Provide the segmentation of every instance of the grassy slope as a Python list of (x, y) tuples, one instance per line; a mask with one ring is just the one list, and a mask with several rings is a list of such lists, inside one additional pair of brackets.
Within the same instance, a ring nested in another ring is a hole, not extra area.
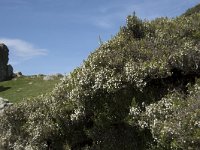
[(21, 78), (16, 78), (12, 80), (8, 81), (0, 82), (0, 97), (2, 97), (8, 99), (12, 102), (19, 102), (23, 100), (25, 98), (29, 98), (36, 97), (36, 96), (50, 92), (54, 88), (55, 84), (59, 82), (59, 78), (56, 78), (53, 80), (44, 81), (42, 77), (37, 77), (33, 78), (29, 77), (19, 77)]

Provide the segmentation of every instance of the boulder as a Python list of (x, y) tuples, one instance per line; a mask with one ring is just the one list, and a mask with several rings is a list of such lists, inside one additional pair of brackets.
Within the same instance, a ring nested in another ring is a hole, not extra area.
[(13, 67), (9, 64), (7, 68), (7, 74), (9, 78), (13, 77)]
[(54, 76), (60, 78), (64, 76), (60, 73), (56, 73)]
[(64, 76), (62, 74), (58, 73), (57, 74), (47, 75), (46, 74), (43, 78), (43, 80), (53, 80), (57, 78), (62, 78)]
[(22, 77), (23, 76), (22, 72), (16, 72), (15, 74), (14, 72), (14, 77)]
[(13, 105), (13, 103), (10, 103), (8, 100), (1, 97), (0, 98), (0, 115), (4, 110), (5, 108)]
[(43, 77), (43, 80), (47, 81), (50, 80), (54, 80), (54, 76), (50, 75), (47, 75)]
[(46, 75), (42, 74), (39, 74), (35, 76), (39, 77), (44, 77)]
[(1, 43), (0, 44), (0, 81), (2, 81), (7, 80), (12, 78), (13, 74), (13, 69), (11, 65), (8, 65), (8, 60), (9, 60), (8, 56), (9, 54), (9, 50), (7, 46), (5, 44)]

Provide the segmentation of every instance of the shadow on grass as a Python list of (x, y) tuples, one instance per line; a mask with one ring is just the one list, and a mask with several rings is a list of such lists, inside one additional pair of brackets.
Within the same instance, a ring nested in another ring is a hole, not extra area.
[(8, 87), (0, 86), (0, 92), (6, 91), (7, 90), (11, 88), (12, 87)]

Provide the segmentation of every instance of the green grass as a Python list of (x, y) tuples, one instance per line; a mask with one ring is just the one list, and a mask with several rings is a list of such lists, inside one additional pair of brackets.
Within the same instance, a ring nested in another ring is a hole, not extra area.
[(42, 94), (45, 94), (52, 91), (56, 83), (59, 83), (60, 79), (61, 78), (54, 78), (54, 80), (49, 80), (47, 81), (43, 80), (43, 77), (33, 77), (35, 78), (27, 77), (18, 77), (20, 78), (15, 78), (9, 81), (6, 81), (0, 82), (0, 97), (2, 97), (8, 99), (10, 102), (15, 103), (22, 101), (25, 98), (32, 98)]

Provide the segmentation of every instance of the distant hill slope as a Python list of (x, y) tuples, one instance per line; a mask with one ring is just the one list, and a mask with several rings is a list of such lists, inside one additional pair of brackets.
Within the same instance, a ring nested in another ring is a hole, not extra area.
[(185, 16), (189, 16), (196, 13), (200, 13), (200, 4), (199, 4), (194, 7), (187, 10), (183, 15)]
[(42, 96), (35, 98), (31, 101), (23, 102), (15, 105), (4, 112), (0, 120), (0, 149), (26, 149), (47, 150), (45, 149), (74, 150), (173, 150), (200, 149), (200, 59), (200, 13), (195, 13), (188, 16), (181, 16), (174, 19), (162, 18), (158, 18), (152, 21), (142, 21), (135, 15), (127, 17), (127, 24), (110, 40), (104, 43), (91, 54), (85, 62), (62, 80), (48, 96)]
[(48, 80), (48, 81), (43, 80), (43, 77), (31, 76), (23, 76), (25, 77), (13, 78), (13, 79), (8, 81), (0, 82), (0, 97), (6, 98), (7, 99), (11, 102), (15, 102), (14, 103), (23, 101), (23, 99), (31, 98), (39, 96), (39, 95), (48, 93), (52, 91), (55, 85), (55, 84), (60, 82), (60, 78), (56, 77), (52, 80)]

